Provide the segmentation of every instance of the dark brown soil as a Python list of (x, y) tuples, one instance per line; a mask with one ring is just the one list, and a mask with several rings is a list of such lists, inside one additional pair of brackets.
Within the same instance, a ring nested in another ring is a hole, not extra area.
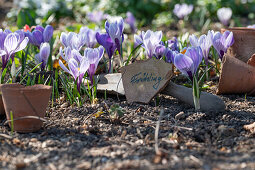
[[(249, 124), (255, 122), (255, 98), (242, 95), (231, 95), (221, 96), (224, 100), (227, 107), (225, 112), (221, 113), (211, 113), (197, 112), (191, 107), (182, 103), (171, 97), (160, 95), (157, 99), (153, 99), (148, 105), (138, 104), (127, 104), (124, 97), (119, 100), (114, 96), (108, 97), (107, 100), (99, 99), (99, 104), (93, 105), (87, 104), (80, 108), (68, 106), (68, 103), (55, 104), (54, 107), (49, 109), (47, 120), (43, 129), (36, 133), (24, 134), (15, 133), (12, 135), (9, 127), (2, 120), (0, 140), (1, 149), (0, 152), (0, 169), (14, 169), (18, 168), (31, 169), (207, 169), (255, 169), (255, 136), (252, 132), (244, 130), (243, 125)], [(117, 103), (126, 111), (123, 117), (114, 121), (108, 117), (107, 107)], [(164, 112), (160, 123), (159, 136), (159, 146), (160, 152), (156, 155), (155, 148), (155, 139), (154, 139), (156, 124), (159, 118), (159, 113), (162, 108)], [(99, 117), (89, 116), (101, 109), (106, 112)]]

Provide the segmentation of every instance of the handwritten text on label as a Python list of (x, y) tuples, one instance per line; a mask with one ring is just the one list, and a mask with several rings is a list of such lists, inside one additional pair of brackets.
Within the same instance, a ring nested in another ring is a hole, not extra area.
[(153, 84), (153, 88), (156, 90), (157, 90), (160, 84), (161, 80), (163, 80), (163, 78), (159, 76), (157, 76), (153, 73), (149, 73), (145, 72), (144, 73), (140, 72), (136, 74), (131, 77), (131, 81), (130, 81), (132, 85), (135, 84), (142, 83), (151, 82), (155, 82), (155, 84)]

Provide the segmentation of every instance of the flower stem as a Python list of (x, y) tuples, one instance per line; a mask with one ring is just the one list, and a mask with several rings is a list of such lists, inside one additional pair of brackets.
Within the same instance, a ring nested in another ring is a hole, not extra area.
[(196, 76), (194, 74), (193, 79), (193, 98), (195, 109), (196, 110), (200, 110), (200, 91)]

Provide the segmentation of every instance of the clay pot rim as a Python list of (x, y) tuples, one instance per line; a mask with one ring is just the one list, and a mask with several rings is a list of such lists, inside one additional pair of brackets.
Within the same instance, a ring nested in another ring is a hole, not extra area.
[(232, 27), (230, 28), (221, 28), (221, 31), (227, 31), (225, 30), (236, 31), (251, 31), (251, 32), (255, 31), (255, 28), (239, 27)]
[(32, 86), (27, 86), (16, 83), (12, 83), (14, 84), (1, 84), (1, 90), (11, 90), (16, 91), (14, 90), (23, 91), (29, 91), (33, 90), (31, 91), (47, 90), (52, 89), (52, 86), (45, 85), (41, 84), (37, 84)]

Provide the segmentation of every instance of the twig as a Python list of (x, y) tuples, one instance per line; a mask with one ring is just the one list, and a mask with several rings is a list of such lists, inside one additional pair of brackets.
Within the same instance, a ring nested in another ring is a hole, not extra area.
[(159, 118), (156, 125), (155, 136), (155, 150), (156, 154), (159, 154), (160, 153), (159, 149), (158, 138), (159, 134), (159, 130), (161, 119), (164, 113), (163, 107), (162, 109), (161, 107)]
[(0, 137), (3, 137), (7, 139), (12, 139), (12, 137), (6, 134), (2, 134), (1, 132)]

